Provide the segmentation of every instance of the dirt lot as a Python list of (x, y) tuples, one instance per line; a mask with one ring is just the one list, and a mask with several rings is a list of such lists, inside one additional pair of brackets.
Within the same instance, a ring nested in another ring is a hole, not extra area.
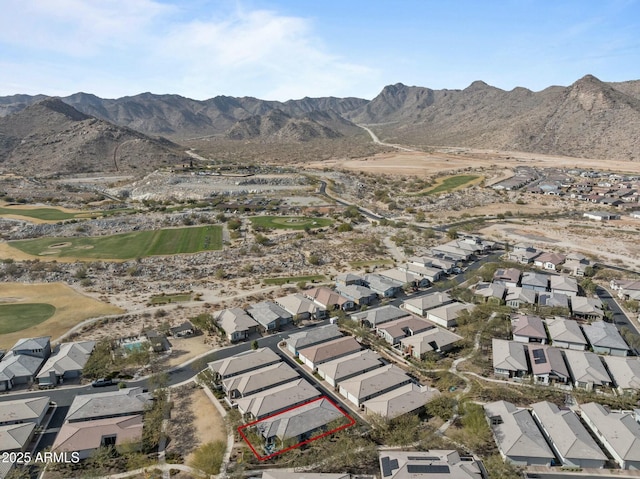
[(169, 436), (171, 440), (167, 450), (177, 452), (185, 456), (185, 463), (189, 463), (191, 454), (199, 445), (218, 440), (226, 442), (227, 438), (226, 427), (223, 419), (204, 391), (192, 384), (172, 390), (172, 399), (174, 406), (171, 415), (171, 426)]
[(121, 309), (109, 304), (101, 302), (83, 295), (64, 284), (60, 283), (34, 284), (1, 283), (0, 288), (0, 298), (11, 298), (11, 302), (29, 303), (34, 302), (51, 304), (56, 307), (56, 312), (51, 318), (30, 328), (0, 336), (0, 348), (10, 348), (18, 339), (26, 337), (49, 336), (55, 339), (80, 322), (89, 318), (105, 315), (122, 313)]
[[(352, 170), (388, 175), (413, 175), (428, 176), (445, 171), (462, 170), (468, 168), (490, 167), (507, 168), (524, 165), (542, 167), (572, 167), (589, 168), (601, 170), (606, 166), (610, 170), (634, 173), (640, 172), (640, 162), (629, 162), (623, 161), (587, 159), (516, 152), (501, 152), (489, 150), (460, 149), (439, 149), (432, 153), (401, 151), (381, 154), (361, 159), (335, 159), (307, 164), (306, 167)], [(487, 183), (496, 182), (488, 178)]]

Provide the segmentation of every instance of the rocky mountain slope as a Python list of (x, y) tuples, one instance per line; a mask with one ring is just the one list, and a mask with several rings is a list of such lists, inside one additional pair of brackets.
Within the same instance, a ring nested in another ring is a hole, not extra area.
[(35, 176), (43, 176), (57, 174), (75, 174), (93, 172), (137, 172), (142, 173), (153, 170), (160, 166), (181, 161), (184, 157), (178, 146), (167, 140), (152, 138), (131, 129), (117, 126), (80, 112), (61, 100), (49, 98), (29, 106), (16, 113), (0, 118), (0, 170)]
[[(269, 143), (303, 142), (315, 139), (332, 139), (363, 135), (354, 124), (370, 124), (383, 140), (426, 147), (455, 146), (534, 152), (584, 157), (640, 160), (640, 154), (640, 80), (607, 84), (588, 74), (568, 87), (555, 86), (536, 92), (520, 87), (507, 92), (477, 80), (464, 90), (440, 90), (397, 84), (385, 87), (379, 95), (370, 101), (356, 98), (306, 98), (284, 102), (265, 101), (250, 97), (219, 96), (205, 101), (196, 101), (176, 95), (155, 95), (148, 93), (111, 100), (80, 93), (61, 99), (83, 113), (148, 134), (167, 136), (177, 141), (198, 137), (212, 137)], [(0, 116), (17, 112), (42, 98), (23, 95), (0, 97)]]

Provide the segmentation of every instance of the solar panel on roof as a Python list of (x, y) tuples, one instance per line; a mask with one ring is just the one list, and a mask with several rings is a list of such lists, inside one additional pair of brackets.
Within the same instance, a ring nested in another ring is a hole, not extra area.
[(381, 458), (381, 465), (383, 477), (387, 477), (391, 476), (394, 469), (398, 469), (399, 467), (397, 459), (389, 460), (391, 459), (387, 456)]
[(432, 474), (450, 474), (450, 469), (448, 465), (416, 464), (408, 464), (407, 467), (407, 472), (411, 474), (411, 473)]
[(439, 461), (440, 459), (439, 457), (427, 456), (407, 456), (407, 460), (412, 461)]
[(537, 349), (532, 351), (532, 356), (533, 354), (535, 364), (543, 364), (547, 362), (546, 356), (544, 350), (540, 349)]

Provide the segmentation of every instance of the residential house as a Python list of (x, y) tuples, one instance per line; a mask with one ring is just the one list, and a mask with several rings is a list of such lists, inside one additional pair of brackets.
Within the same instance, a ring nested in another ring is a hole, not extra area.
[(194, 336), (197, 332), (197, 328), (188, 320), (175, 327), (170, 327), (170, 332), (173, 337), (180, 338), (189, 337)]
[(424, 286), (428, 286), (428, 283), (434, 283), (442, 278), (446, 273), (440, 268), (434, 265), (432, 266), (426, 266), (413, 263), (407, 263), (397, 268), (401, 271), (406, 271), (413, 274), (417, 275), (424, 280), (420, 283)]
[(527, 271), (523, 273), (521, 281), (521, 287), (524, 289), (529, 289), (538, 292), (545, 292), (548, 290), (549, 282), (549, 275), (541, 273)]
[(404, 309), (420, 316), (426, 316), (427, 311), (443, 305), (449, 304), (454, 301), (448, 293), (444, 292), (435, 292), (424, 295), (422, 295), (408, 299), (403, 301), (403, 305)]
[(565, 260), (566, 256), (562, 254), (551, 252), (545, 252), (537, 256), (534, 260), (534, 265), (537, 267), (542, 268), (547, 270), (558, 271), (561, 265)]
[(50, 398), (45, 396), (40, 397), (33, 397), (21, 399), (9, 400), (0, 402), (0, 426), (4, 426), (25, 423), (34, 423), (36, 426), (41, 424), (50, 406)]
[(229, 341), (233, 342), (245, 340), (252, 334), (258, 332), (259, 324), (241, 308), (231, 308), (214, 313), (214, 319), (218, 325), (226, 334)]
[(26, 423), (4, 425), (0, 426), (0, 452), (3, 456), (4, 460), (0, 469), (0, 477), (4, 478), (16, 464), (8, 461), (13, 456), (8, 453), (19, 453), (26, 452), (29, 445), (34, 436), (37, 425), (31, 421)]
[(537, 300), (537, 292), (531, 289), (525, 289), (521, 287), (517, 287), (513, 288), (508, 288), (505, 298), (505, 304), (515, 309), (519, 309), (525, 305), (532, 305), (536, 304)]
[(612, 378), (615, 386), (619, 394), (635, 394), (640, 388), (640, 359), (636, 357), (627, 357), (603, 356), (603, 359)]
[(431, 254), (449, 260), (457, 262), (462, 261), (464, 262), (469, 261), (474, 254), (473, 251), (470, 251), (460, 248), (456, 241), (452, 241), (452, 242), (437, 246), (431, 248)]
[(212, 372), (217, 380), (221, 381), (228, 378), (240, 375), (247, 372), (280, 362), (281, 358), (269, 348), (261, 348), (240, 353), (233, 356), (208, 363), (208, 367)]
[(363, 403), (371, 399), (382, 395), (404, 385), (412, 382), (411, 378), (401, 369), (394, 365), (390, 364), (345, 380), (339, 383), (339, 393), (358, 408), (363, 407)]
[(568, 314), (569, 306), (569, 299), (567, 295), (560, 293), (556, 293), (550, 292), (548, 293), (538, 293), (538, 304), (543, 307), (555, 308), (559, 308), (566, 309)]
[(517, 408), (514, 404), (504, 401), (497, 401), (483, 406), (495, 440), (501, 455), (505, 461), (518, 466), (550, 466), (555, 457), (538, 426), (527, 409)]
[(350, 273), (343, 273), (336, 276), (336, 284), (341, 287), (346, 286), (354, 285), (363, 286), (365, 282), (361, 276)]
[(90, 457), (101, 447), (113, 446), (117, 449), (126, 445), (127, 449), (134, 444), (140, 444), (142, 440), (143, 424), (143, 413), (132, 415), (111, 417), (103, 419), (96, 419), (79, 422), (63, 424), (52, 446), (52, 452), (56, 453), (69, 452), (77, 452), (80, 459), (86, 459)]
[(165, 334), (161, 333), (158, 331), (150, 329), (143, 332), (142, 336), (147, 342), (151, 351), (159, 353), (171, 350), (171, 345), (168, 340)]
[(335, 387), (342, 381), (358, 376), (370, 371), (381, 367), (385, 365), (381, 357), (373, 351), (365, 349), (318, 365), (317, 372), (320, 377), (332, 386)]
[(587, 269), (592, 267), (591, 261), (584, 255), (580, 253), (569, 253), (567, 257), (562, 269), (575, 276), (582, 277), (584, 276)]
[(328, 424), (341, 418), (345, 418), (344, 414), (333, 404), (324, 397), (296, 408), (265, 419), (255, 424), (256, 431), (264, 438), (266, 445), (273, 445), (278, 449), (283, 449), (286, 443), (300, 443), (326, 432)]
[(408, 336), (411, 336), (436, 327), (432, 322), (431, 322), (412, 315), (407, 317), (384, 323), (376, 328), (376, 334), (387, 342), (392, 345), (398, 344), (400, 340)]
[(560, 317), (546, 319), (547, 328), (553, 345), (555, 347), (566, 349), (579, 350), (583, 350), (587, 349), (588, 344), (578, 323), (574, 320), (567, 319)]
[(551, 292), (563, 294), (567, 296), (572, 298), (578, 296), (578, 287), (577, 280), (573, 277), (564, 276), (558, 275), (552, 275), (550, 278), (550, 288)]
[(546, 385), (558, 383), (565, 384), (569, 381), (570, 377), (569, 373), (560, 349), (551, 347), (544, 345), (536, 345), (530, 344), (528, 348), (529, 360), (534, 378), (536, 384), (542, 384)]
[(274, 364), (240, 374), (226, 379), (222, 381), (222, 389), (226, 394), (229, 402), (247, 396), (261, 392), (270, 388), (276, 387), (299, 378), (298, 373), (284, 362), (279, 362)]
[(377, 294), (367, 287), (359, 285), (352, 285), (342, 286), (338, 285), (335, 290), (344, 297), (352, 301), (359, 306), (367, 306), (376, 302), (377, 298)]
[(519, 269), (515, 268), (500, 268), (495, 271), (493, 278), (493, 283), (501, 284), (508, 288), (515, 288), (519, 286), (522, 273)]
[(38, 372), (51, 353), (50, 342), (50, 337), (40, 337), (36, 338), (27, 338), (21, 339), (4, 355), (0, 361), (0, 391), (5, 391), (13, 389), (17, 385), (26, 385), (32, 383), (35, 379)]
[(365, 413), (369, 415), (374, 414), (378, 415), (387, 419), (392, 419), (404, 414), (412, 413), (421, 409), (426, 403), (440, 395), (440, 393), (437, 389), (426, 386), (420, 386), (413, 383), (410, 383), (368, 400), (363, 403)]
[(640, 470), (640, 424), (636, 421), (632, 412), (626, 411), (613, 411), (602, 405), (594, 402), (580, 405), (581, 416), (585, 424), (589, 427), (596, 437), (623, 470)]
[(284, 470), (265, 470), (262, 474), (261, 479), (352, 479), (351, 475), (347, 473), (323, 473), (301, 472), (291, 472)]
[(287, 311), (276, 303), (269, 301), (264, 301), (252, 305), (247, 309), (247, 313), (260, 325), (260, 329), (266, 332), (274, 332), (279, 330), (286, 325), (292, 322), (292, 314)]
[(487, 479), (484, 469), (478, 460), (472, 457), (463, 457), (455, 450), (430, 450), (418, 452), (414, 451), (406, 451), (390, 450), (379, 452), (380, 467), (383, 479)]
[(463, 311), (469, 311), (474, 307), (472, 305), (456, 302), (455, 303), (447, 304), (427, 311), (427, 319), (443, 327), (449, 328), (457, 325), (457, 319)]
[(405, 285), (408, 285), (415, 288), (424, 288), (430, 285), (430, 281), (429, 280), (418, 274), (407, 270), (407, 269), (394, 268), (381, 271), (377, 273), (384, 277), (401, 282)]
[(525, 343), (536, 343), (547, 344), (547, 336), (543, 321), (539, 316), (518, 314), (511, 317), (513, 337), (514, 341)]
[(110, 392), (75, 396), (64, 422), (52, 446), (52, 452), (78, 452), (81, 459), (89, 458), (97, 448), (108, 446), (113, 446), (117, 448), (126, 444), (138, 443), (142, 440), (143, 420), (143, 414), (152, 400), (152, 394), (144, 392), (142, 388), (137, 387)]
[(351, 336), (345, 336), (343, 337), (319, 344), (303, 349), (298, 350), (298, 358), (314, 372), (320, 364), (342, 357), (347, 356), (362, 349), (360, 344)]
[(402, 282), (377, 274), (367, 274), (364, 278), (367, 287), (368, 287), (380, 296), (386, 298), (394, 297), (401, 293), (404, 285)]
[(613, 279), (610, 283), (611, 288), (616, 291), (619, 298), (625, 300), (640, 300), (640, 281), (636, 280), (621, 280)]
[(418, 266), (427, 267), (443, 270), (441, 271), (445, 274), (449, 274), (453, 273), (457, 262), (434, 256), (422, 256), (420, 257), (413, 257), (409, 258), (407, 265), (410, 264)]
[(361, 324), (370, 328), (374, 328), (380, 324), (400, 318), (408, 316), (409, 314), (396, 306), (390, 305), (386, 305), (384, 306), (353, 314), (350, 316), (353, 320), (357, 321)]
[(566, 362), (574, 387), (590, 391), (612, 386), (612, 381), (601, 359), (597, 354), (588, 351), (566, 350), (564, 352)]
[(571, 308), (573, 316), (577, 318), (589, 320), (604, 319), (603, 302), (598, 298), (594, 298), (577, 296), (572, 298), (571, 299)]
[(583, 217), (593, 220), (600, 221), (617, 220), (621, 218), (620, 214), (611, 213), (602, 211), (593, 211), (591, 212), (587, 212), (583, 213)]
[(605, 467), (607, 458), (575, 413), (568, 409), (560, 409), (555, 404), (545, 401), (532, 404), (532, 415), (557, 456), (565, 467), (596, 469)]
[(37, 376), (39, 386), (54, 386), (58, 384), (62, 384), (65, 380), (75, 379), (80, 377), (83, 369), (91, 354), (95, 346), (96, 341), (83, 341), (79, 342), (62, 343), (54, 354), (47, 360)]
[(506, 295), (506, 288), (503, 284), (481, 282), (476, 285), (474, 293), (476, 297), (480, 298), (485, 302), (491, 301), (501, 305)]
[(282, 412), (320, 397), (321, 393), (306, 380), (300, 379), (283, 384), (237, 400), (238, 410), (246, 417), (251, 420), (259, 420), (278, 413)]
[(344, 311), (349, 311), (355, 309), (355, 303), (354, 301), (343, 296), (327, 287), (319, 287), (307, 290), (303, 293), (306, 297), (312, 300), (322, 308), (328, 311), (336, 310), (340, 309)]
[(336, 324), (330, 324), (319, 327), (305, 330), (289, 335), (286, 341), (288, 350), (297, 357), (299, 350), (306, 348), (342, 337), (343, 335)]
[(518, 262), (523, 264), (527, 264), (532, 263), (537, 256), (542, 254), (530, 245), (522, 244), (516, 244), (510, 252), (508, 252), (508, 259), (511, 261)]
[(588, 325), (582, 326), (583, 331), (590, 345), (595, 353), (612, 355), (613, 356), (627, 356), (629, 353), (629, 347), (622, 337), (614, 324), (601, 321), (596, 321)]
[(283, 297), (277, 298), (273, 301), (285, 310), (292, 315), (293, 321), (297, 321), (313, 319), (319, 320), (328, 317), (327, 310), (306, 297), (299, 293), (295, 293)]
[(454, 344), (463, 339), (462, 337), (445, 329), (436, 327), (415, 335), (406, 337), (400, 340), (400, 346), (404, 354), (410, 355), (418, 359), (423, 358), (425, 354), (433, 351), (439, 353), (447, 352), (453, 348)]
[(529, 371), (529, 367), (527, 363), (527, 347), (522, 343), (494, 338), (492, 340), (492, 357), (494, 373), (497, 377), (506, 378), (521, 378), (527, 375)]

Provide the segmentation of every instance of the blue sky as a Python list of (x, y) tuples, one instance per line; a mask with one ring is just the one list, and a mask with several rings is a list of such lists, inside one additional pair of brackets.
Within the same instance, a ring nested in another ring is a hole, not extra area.
[(551, 85), (569, 85), (589, 72), (607, 82), (640, 79), (640, 0), (190, 0), (3, 0), (0, 18), (0, 95), (41, 93), (62, 96), (81, 91), (112, 98), (144, 92), (173, 93), (201, 100), (219, 95), (248, 96), (274, 100), (323, 96), (373, 98), (386, 85), (399, 82), (439, 89), (461, 89), (478, 79), (507, 90), (520, 85), (537, 91)]

